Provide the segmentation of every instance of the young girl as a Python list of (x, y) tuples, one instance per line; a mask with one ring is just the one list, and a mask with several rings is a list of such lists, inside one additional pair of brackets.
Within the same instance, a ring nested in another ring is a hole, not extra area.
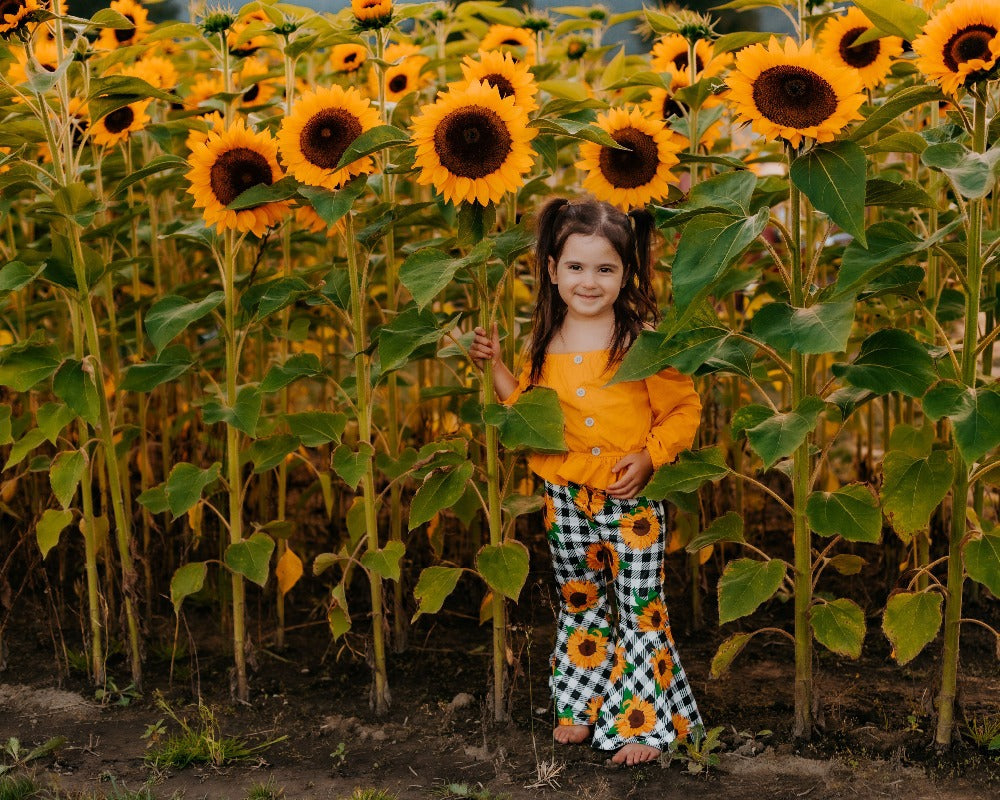
[(502, 362), (499, 335), (477, 327), (470, 354), (476, 362), (492, 361), (498, 398), (509, 405), (534, 385), (556, 390), (564, 413), (567, 454), (532, 454), (528, 464), (545, 482), (545, 523), (561, 598), (551, 684), (558, 720), (553, 737), (562, 744), (581, 743), (591, 736), (594, 748), (616, 751), (613, 762), (633, 765), (655, 759), (669, 743), (702, 723), (675, 648), (662, 594), (665, 508), (638, 495), (655, 470), (692, 444), (702, 408), (691, 379), (669, 368), (645, 380), (606, 385), (642, 329), (659, 318), (652, 285), (652, 219), (646, 211), (624, 213), (605, 203), (556, 199), (544, 205), (537, 222), (536, 266), (538, 292), (529, 357), (518, 380)]

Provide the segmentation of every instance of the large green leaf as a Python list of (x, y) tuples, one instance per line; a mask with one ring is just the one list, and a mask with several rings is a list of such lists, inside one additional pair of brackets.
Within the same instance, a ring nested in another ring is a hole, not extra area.
[(900, 665), (904, 665), (917, 656), (926, 645), (934, 639), (941, 626), (942, 617), (941, 608), (943, 596), (936, 592), (913, 593), (900, 592), (893, 595), (888, 601), (884, 615), (882, 628), (893, 647), (893, 655)]
[(815, 428), (819, 417), (826, 405), (819, 397), (809, 396), (802, 399), (795, 409), (786, 413), (775, 414), (746, 431), (749, 443), (753, 449), (763, 459), (766, 470), (780, 459), (790, 456), (807, 438)]
[(437, 613), (443, 605), (444, 601), (455, 588), (463, 570), (457, 567), (431, 566), (423, 570), (414, 589), (414, 596), (418, 602), (418, 607), (413, 617), (414, 622), (420, 615)]
[(174, 465), (167, 479), (163, 484), (139, 495), (138, 502), (146, 507), (153, 513), (159, 513), (165, 500), (166, 508), (176, 518), (187, 512), (199, 502), (205, 489), (219, 477), (221, 464), (216, 462), (206, 469), (201, 469), (192, 463), (182, 462)]
[(43, 559), (53, 547), (57, 545), (61, 532), (73, 521), (73, 511), (66, 509), (60, 510), (46, 509), (43, 513), (36, 527), (36, 537)]
[(976, 463), (988, 452), (1000, 444), (1000, 395), (993, 387), (971, 388), (950, 380), (938, 384), (928, 391), (923, 400), (924, 414), (933, 421), (946, 416), (951, 420), (957, 445), (964, 461), (968, 464)]
[(238, 388), (236, 404), (231, 408), (216, 400), (211, 400), (205, 403), (202, 408), (202, 417), (206, 424), (212, 424), (220, 422), (228, 423), (238, 430), (250, 436), (254, 436), (260, 415), (263, 399), (259, 386), (253, 385), (245, 385)]
[(207, 574), (207, 564), (203, 562), (192, 562), (177, 569), (172, 577), (170, 584), (170, 594), (175, 614), (179, 614), (180, 608), (185, 598), (200, 591), (203, 587)]
[(54, 346), (30, 340), (0, 348), (0, 385), (8, 387), (15, 392), (26, 392), (54, 373), (62, 361), (62, 357), (58, 349)]
[(337, 473), (352, 490), (357, 488), (374, 454), (374, 447), (366, 442), (359, 442), (358, 451), (354, 451), (348, 444), (342, 444), (337, 447), (332, 456), (332, 466)]
[(694, 451), (683, 451), (675, 463), (661, 466), (654, 474), (651, 480), (642, 491), (643, 496), (651, 500), (664, 500), (668, 494), (676, 492), (686, 493), (695, 492), (704, 482), (717, 481), (728, 474), (730, 470), (726, 463), (725, 454), (721, 447), (716, 446)]
[(954, 466), (949, 452), (941, 450), (932, 452), (927, 458), (916, 458), (905, 453), (892, 451), (888, 452), (882, 462), (883, 482), (880, 493), (883, 508), (894, 529), (907, 539), (914, 533), (927, 528), (931, 514), (947, 494), (954, 476)]
[(150, 392), (161, 384), (177, 379), (193, 365), (191, 355), (186, 347), (178, 345), (166, 348), (151, 362), (139, 363), (129, 366), (126, 370), (120, 387), (122, 391), (133, 392)]
[(356, 138), (345, 150), (336, 168), (341, 169), (351, 164), (358, 159), (382, 149), (409, 143), (409, 137), (405, 131), (390, 125), (380, 125), (368, 130)]
[(291, 305), (312, 291), (312, 287), (300, 277), (291, 276), (277, 278), (273, 280), (253, 286), (242, 294), (240, 301), (241, 306), (258, 318), (263, 318)]
[(11, 447), (7, 461), (4, 467), (4, 471), (8, 470), (20, 463), (28, 454), (47, 440), (45, 432), (39, 428), (34, 428), (25, 432)]
[(260, 386), (261, 391), (265, 393), (272, 393), (279, 390), (301, 378), (317, 376), (323, 371), (318, 357), (311, 353), (298, 353), (289, 357), (284, 363), (271, 366)]
[(529, 569), (529, 554), (527, 548), (520, 541), (510, 540), (498, 545), (484, 545), (476, 555), (476, 568), (491, 589), (516, 602), (526, 580)]
[(405, 544), (400, 541), (391, 541), (386, 543), (385, 547), (375, 551), (367, 551), (361, 558), (362, 565), (368, 570), (384, 579), (398, 581), (401, 573), (400, 563), (405, 553)]
[(520, 395), (512, 405), (490, 404), (485, 407), (483, 416), (486, 423), (497, 426), (500, 442), (508, 449), (526, 448), (544, 452), (565, 452), (567, 448), (565, 443), (563, 415), (556, 392), (550, 388), (537, 387)]
[(273, 436), (256, 440), (251, 445), (248, 450), (248, 454), (254, 465), (254, 473), (258, 474), (277, 467), (284, 461), (287, 456), (299, 447), (300, 441), (297, 436), (286, 434), (278, 434)]
[(114, 75), (91, 80), (89, 84), (90, 91), (87, 101), (88, 116), (92, 125), (108, 114), (118, 109), (147, 98), (155, 98), (171, 103), (179, 103), (182, 99), (171, 93), (158, 89), (140, 78), (121, 75)]
[(92, 362), (85, 363), (74, 359), (66, 359), (53, 377), (53, 393), (62, 400), (79, 416), (94, 426), (98, 423), (100, 412), (100, 399), (94, 379)]
[(316, 187), (304, 185), (298, 188), (298, 193), (307, 199), (317, 213), (328, 226), (333, 226), (350, 212), (358, 198), (363, 194), (367, 186), (367, 175), (359, 175), (338, 190), (334, 191), (320, 187)]
[(772, 597), (780, 586), (785, 574), (785, 564), (779, 560), (762, 561), (742, 558), (729, 561), (719, 581), (718, 591), (719, 605), (719, 623), (723, 624), (750, 614), (766, 601)]
[(474, 471), (474, 465), (467, 461), (457, 466), (433, 471), (428, 474), (412, 499), (408, 525), (410, 531), (431, 520), (436, 513), (455, 504), (464, 493), (466, 486)]
[(19, 261), (13, 261), (0, 268), (0, 298), (7, 293), (19, 290), (27, 285), (43, 271), (45, 265), (29, 265)]
[(698, 552), (701, 548), (721, 542), (732, 542), (741, 543), (745, 542), (744, 533), (744, 523), (743, 518), (739, 513), (731, 511), (716, 519), (703, 531), (694, 536), (686, 546), (687, 552), (691, 553)]
[(970, 578), (986, 586), (995, 597), (1000, 597), (1000, 533), (991, 532), (982, 534), (981, 537), (970, 540), (964, 548), (964, 556), (966, 569)]
[(225, 551), (224, 562), (232, 571), (242, 575), (253, 582), (262, 587), (266, 584), (269, 573), (269, 560), (275, 546), (273, 539), (265, 533), (256, 532), (248, 538), (230, 545)]
[(905, 112), (919, 105), (946, 99), (937, 86), (925, 84), (905, 85), (890, 94), (881, 105), (874, 109), (867, 119), (850, 132), (849, 137), (852, 141), (860, 142), (886, 125), (898, 119)]
[(806, 505), (806, 512), (810, 528), (820, 535), (829, 536), (839, 535), (849, 541), (876, 543), (881, 539), (882, 517), (877, 501), (867, 486), (860, 484), (851, 484), (830, 492), (814, 492), (809, 495)]
[(792, 183), (806, 195), (816, 209), (828, 215), (831, 220), (862, 243), (866, 243), (864, 221), (867, 158), (860, 146), (848, 140), (815, 146), (792, 162), (789, 173)]
[(224, 294), (221, 290), (211, 293), (201, 301), (191, 302), (184, 298), (176, 295), (168, 295), (162, 298), (151, 306), (145, 317), (145, 325), (147, 333), (157, 352), (162, 351), (167, 344), (189, 326), (193, 322), (210, 313), (224, 301)]
[(757, 182), (756, 174), (748, 170), (736, 170), (720, 174), (699, 182), (692, 188), (683, 208), (720, 208), (737, 215), (746, 216), (750, 210), (750, 201)]
[(871, 22), (881, 31), (900, 37), (909, 42), (914, 40), (928, 20), (928, 14), (921, 8), (903, 0), (855, 0), (855, 5), (863, 11)]
[(710, 667), (710, 677), (714, 679), (721, 677), (726, 673), (734, 660), (746, 646), (753, 635), (752, 633), (737, 633), (725, 640), (719, 647), (713, 657)]
[(753, 333), (767, 344), (784, 353), (792, 349), (804, 354), (819, 354), (844, 352), (847, 348), (855, 313), (856, 301), (850, 300), (845, 302), (818, 303), (806, 308), (794, 308), (784, 303), (770, 303), (763, 306), (753, 315), (752, 323)]
[(1000, 148), (993, 148), (982, 154), (974, 152), (959, 142), (943, 142), (927, 147), (921, 155), (921, 160), (926, 166), (940, 170), (945, 173), (961, 196), (970, 199), (980, 199), (988, 196), (996, 181), (996, 172), (997, 164), (1000, 159)]
[(85, 472), (87, 464), (87, 460), (84, 450), (73, 450), (60, 453), (53, 461), (49, 473), (50, 484), (57, 499), (64, 509), (68, 509), (78, 486)]
[(720, 344), (730, 335), (730, 331), (722, 327), (708, 325), (680, 332), (673, 336), (657, 331), (641, 331), (637, 339), (630, 348), (610, 383), (640, 380), (655, 375), (668, 365), (673, 366), (684, 374), (692, 374), (718, 352)]
[(377, 332), (378, 350), (383, 374), (403, 366), (416, 350), (424, 346), (437, 342), (442, 336), (442, 329), (435, 314), (428, 310), (421, 310), (414, 306), (410, 306)]
[(936, 436), (935, 426), (926, 421), (920, 429), (905, 423), (894, 425), (890, 435), (889, 450), (903, 452), (915, 457), (924, 458), (931, 453)]
[(920, 343), (908, 332), (895, 329), (882, 329), (874, 332), (865, 339), (856, 358), (849, 364), (834, 364), (832, 368), (835, 375), (854, 386), (882, 394), (897, 392), (913, 397), (922, 397), (936, 378), (933, 361), (925, 346)]
[(348, 421), (344, 413), (324, 412), (313, 411), (286, 415), (291, 432), (300, 439), (308, 447), (316, 447), (330, 442), (339, 441)]
[(492, 242), (488, 238), (475, 245), (466, 257), (457, 258), (439, 249), (431, 247), (422, 248), (409, 255), (400, 267), (399, 276), (400, 281), (410, 292), (419, 310), (426, 308), (451, 281), (460, 269), (469, 269), (481, 265), (489, 258), (492, 251)]
[(860, 657), (866, 629), (864, 610), (850, 599), (839, 599), (814, 606), (810, 612), (810, 621), (816, 640), (833, 652), (855, 659)]

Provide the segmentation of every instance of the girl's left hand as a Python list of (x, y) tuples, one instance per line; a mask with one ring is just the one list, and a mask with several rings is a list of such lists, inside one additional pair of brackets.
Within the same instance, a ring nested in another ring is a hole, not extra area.
[(630, 499), (636, 497), (641, 489), (645, 486), (654, 471), (651, 457), (645, 449), (639, 452), (626, 455), (611, 468), (614, 473), (620, 473), (616, 481), (607, 487), (607, 495), (620, 499)]

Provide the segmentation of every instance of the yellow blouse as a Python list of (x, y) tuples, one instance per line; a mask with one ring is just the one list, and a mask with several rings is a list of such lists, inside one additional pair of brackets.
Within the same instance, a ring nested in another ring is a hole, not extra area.
[[(564, 418), (567, 453), (553, 454), (531, 453), (528, 466), (538, 475), (551, 483), (566, 485), (569, 481), (603, 490), (618, 478), (611, 469), (619, 459), (630, 453), (648, 450), (655, 468), (673, 461), (680, 452), (692, 445), (699, 422), (702, 405), (691, 378), (670, 367), (644, 380), (624, 382), (608, 386), (616, 368), (606, 369), (608, 350), (575, 353), (550, 353), (546, 355), (538, 385), (554, 389), (558, 394)], [(522, 370), (516, 388), (503, 403), (511, 405), (529, 387), (530, 359)]]

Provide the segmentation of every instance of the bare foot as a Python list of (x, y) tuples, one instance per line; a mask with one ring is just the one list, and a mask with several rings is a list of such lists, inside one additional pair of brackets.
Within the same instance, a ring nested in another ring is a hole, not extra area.
[(584, 742), (590, 734), (590, 727), (586, 725), (560, 725), (555, 728), (553, 732), (553, 738), (561, 744), (579, 744)]
[(659, 749), (639, 743), (630, 743), (623, 746), (611, 759), (613, 763), (631, 766), (655, 760), (662, 753)]

